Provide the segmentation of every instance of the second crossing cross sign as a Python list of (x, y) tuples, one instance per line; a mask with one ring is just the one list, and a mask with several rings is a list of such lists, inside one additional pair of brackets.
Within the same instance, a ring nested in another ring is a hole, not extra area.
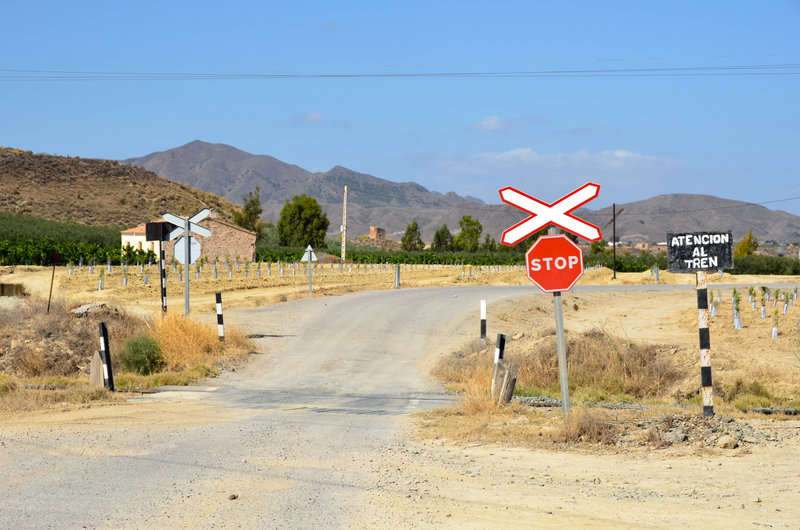
[[(187, 219), (166, 213), (162, 216), (165, 220), (177, 226), (169, 234), (169, 241), (183, 235), (185, 241), (190, 241), (190, 232), (194, 232), (203, 237), (208, 237), (212, 234), (211, 230), (196, 224), (210, 215), (210, 209), (205, 208), (201, 210), (194, 215)], [(185, 313), (188, 317), (189, 311), (189, 264), (192, 263), (190, 252), (191, 248), (191, 244), (184, 244), (185, 260), (186, 269), (184, 277), (185, 279)]]

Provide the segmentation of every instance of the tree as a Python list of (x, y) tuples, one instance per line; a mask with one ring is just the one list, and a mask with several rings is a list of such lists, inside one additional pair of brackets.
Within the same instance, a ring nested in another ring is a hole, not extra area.
[(433, 240), (431, 244), (431, 250), (438, 252), (446, 252), (454, 250), (453, 241), (453, 237), (445, 223), (443, 226), (435, 232)]
[(495, 252), (496, 248), (496, 243), (495, 239), (486, 233), (484, 241), (480, 248), (481, 250), (491, 252)]
[(592, 242), (590, 248), (590, 254), (603, 254), (607, 252), (608, 243), (603, 239), (596, 241)]
[(291, 202), (287, 201), (281, 211), (277, 226), (280, 243), (285, 246), (304, 247), (308, 245), (318, 247), (323, 244), (329, 223), (326, 214), (322, 211), (315, 198), (302, 194), (294, 196)]
[(759, 246), (759, 242), (752, 233), (752, 229), (750, 229), (748, 235), (744, 236), (736, 246), (733, 251), (733, 256), (735, 258), (753, 255)]
[(260, 226), (256, 243), (256, 250), (258, 251), (270, 249), (274, 249), (280, 246), (280, 240), (277, 228), (275, 224), (271, 222), (265, 222)]
[(242, 211), (232, 210), (233, 221), (236, 225), (251, 231), (259, 232), (263, 222), (259, 218), (264, 209), (261, 207), (259, 194), (261, 189), (257, 186), (254, 191), (249, 192), (243, 199), (243, 204)]
[(469, 252), (474, 252), (478, 250), (482, 227), (481, 223), (476, 219), (472, 219), (471, 216), (465, 215), (459, 222), (461, 230), (458, 235), (454, 237), (454, 246), (457, 250), (461, 250)]
[(401, 246), (404, 251), (420, 251), (424, 249), (425, 245), (421, 238), (420, 230), (416, 221), (415, 221), (408, 225), (404, 234), (401, 239)]

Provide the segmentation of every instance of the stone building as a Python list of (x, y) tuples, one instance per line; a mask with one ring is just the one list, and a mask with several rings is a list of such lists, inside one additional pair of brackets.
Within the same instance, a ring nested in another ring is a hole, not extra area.
[[(212, 211), (209, 217), (199, 222), (199, 225), (209, 229), (213, 234), (209, 237), (205, 237), (194, 234), (190, 236), (198, 240), (201, 246), (201, 257), (205, 257), (211, 264), (217, 259), (223, 263), (228, 259), (233, 262), (238, 256), (239, 261), (253, 260), (255, 256), (256, 233), (219, 219), (216, 212)], [(145, 234), (145, 224), (122, 232), (122, 247), (129, 243), (134, 249), (153, 250), (158, 254), (158, 241), (146, 241)], [(165, 252), (166, 261), (170, 262), (174, 255), (174, 246), (183, 236), (174, 240), (163, 243)], [(157, 223), (164, 220), (158, 218)]]
[(370, 226), (370, 239), (375, 240), (383, 240), (386, 236), (386, 232), (384, 228), (374, 227), (376, 226)]

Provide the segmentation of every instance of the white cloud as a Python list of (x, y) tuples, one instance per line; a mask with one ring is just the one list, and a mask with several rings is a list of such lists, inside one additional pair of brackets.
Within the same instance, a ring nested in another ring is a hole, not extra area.
[(595, 135), (606, 131), (609, 129), (605, 126), (601, 125), (594, 125), (596, 126), (584, 127), (578, 127), (566, 129), (561, 129), (555, 132), (560, 134), (575, 135)]
[(470, 129), (477, 131), (504, 132), (511, 129), (511, 123), (497, 116), (488, 116), (479, 122), (471, 126)]
[(516, 173), (551, 171), (564, 176), (597, 171), (604, 173), (611, 170), (633, 173), (656, 170), (677, 169), (685, 164), (680, 161), (671, 158), (640, 154), (625, 150), (602, 151), (596, 154), (583, 150), (572, 153), (543, 154), (528, 148), (519, 148), (499, 153), (480, 153), (470, 156), (467, 160), (472, 172), (491, 173), (498, 170), (509, 171)]
[(320, 122), (323, 118), (323, 114), (319, 111), (310, 111), (302, 117), (297, 118), (297, 121), (304, 123), (315, 123)]
[(416, 160), (421, 173), (420, 182), (437, 190), (451, 190), (479, 197), (488, 202), (498, 202), (497, 189), (505, 185), (515, 186), (545, 200), (554, 200), (569, 191), (589, 181), (602, 185), (601, 195), (616, 197), (617, 202), (623, 202), (621, 195), (631, 196), (638, 200), (674, 190), (680, 182), (691, 186), (695, 171), (688, 162), (675, 158), (644, 154), (622, 149), (593, 152), (582, 150), (570, 153), (541, 153), (529, 148), (518, 148), (500, 152), (487, 152), (465, 155), (446, 153)]

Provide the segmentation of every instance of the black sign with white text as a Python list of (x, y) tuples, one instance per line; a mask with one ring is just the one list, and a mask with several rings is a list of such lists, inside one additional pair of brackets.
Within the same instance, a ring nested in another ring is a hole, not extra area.
[(669, 271), (674, 272), (688, 272), (727, 269), (733, 268), (732, 237), (730, 232), (695, 232), (691, 233), (667, 233), (667, 243)]

